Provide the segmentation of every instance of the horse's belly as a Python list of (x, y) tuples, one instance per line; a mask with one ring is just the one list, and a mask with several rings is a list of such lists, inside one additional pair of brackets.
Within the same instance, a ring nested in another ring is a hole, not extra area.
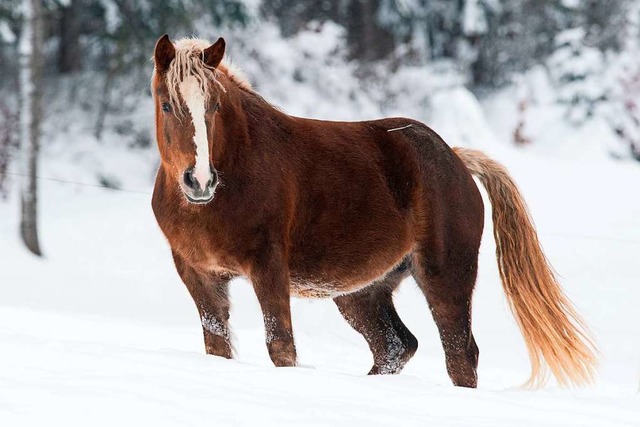
[(393, 261), (378, 265), (378, 267), (367, 271), (359, 271), (355, 267), (351, 273), (330, 279), (302, 278), (298, 276), (292, 276), (290, 279), (290, 288), (291, 296), (302, 298), (334, 298), (338, 296), (358, 291), (382, 279), (399, 265), (407, 254), (403, 254), (399, 259)]
[[(321, 257), (312, 256), (313, 252), (300, 264), (291, 268), (291, 295), (296, 297), (313, 298), (330, 298), (357, 291), (383, 278), (400, 264), (413, 249), (413, 242), (408, 239), (394, 239), (385, 245), (373, 246), (367, 246), (368, 249), (348, 254), (337, 251), (328, 253), (329, 255)], [(298, 272), (304, 270), (304, 275)]]
[(417, 219), (412, 206), (400, 209), (389, 190), (372, 178), (365, 192), (359, 186), (356, 190), (344, 182), (341, 188), (351, 189), (353, 194), (320, 194), (317, 198), (322, 201), (322, 210), (312, 206), (304, 217), (306, 219), (294, 232), (291, 244), (290, 261), (291, 277), (302, 277), (307, 280), (293, 280), (291, 290), (294, 295), (337, 295), (356, 291), (383, 277), (413, 251), (416, 243), (416, 229)]
[(302, 298), (331, 298), (341, 293), (342, 293), (336, 283), (327, 282), (311, 279), (306, 279), (298, 277), (291, 277), (290, 282), (290, 290), (291, 296)]
[(355, 292), (371, 284), (374, 280), (357, 283), (323, 281), (312, 279), (303, 279), (296, 277), (292, 277), (290, 281), (290, 290), (291, 296), (301, 298), (312, 298), (316, 299), (323, 298), (334, 298), (338, 296), (350, 293)]

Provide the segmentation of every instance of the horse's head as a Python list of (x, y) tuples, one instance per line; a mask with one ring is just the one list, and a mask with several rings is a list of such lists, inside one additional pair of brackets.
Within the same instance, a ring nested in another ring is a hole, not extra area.
[(220, 99), (225, 90), (218, 80), (219, 73), (217, 69), (224, 55), (225, 41), (221, 38), (211, 45), (205, 41), (193, 39), (182, 39), (174, 45), (166, 34), (157, 41), (154, 53), (155, 72), (152, 81), (152, 92), (154, 97), (156, 113), (156, 134), (163, 167), (176, 178), (183, 193), (190, 203), (203, 204), (212, 201), (218, 182), (218, 174), (212, 163), (211, 155), (215, 143), (214, 138), (216, 123), (216, 114), (220, 105)]

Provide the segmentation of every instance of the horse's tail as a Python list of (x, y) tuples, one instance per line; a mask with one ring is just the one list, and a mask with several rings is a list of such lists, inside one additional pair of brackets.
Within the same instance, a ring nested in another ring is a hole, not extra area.
[(486, 189), (491, 203), (498, 265), (503, 287), (511, 309), (523, 334), (530, 358), (532, 371), (529, 379), (524, 385), (528, 387), (538, 387), (546, 383), (549, 368), (560, 385), (584, 385), (593, 382), (597, 361), (597, 350), (585, 324), (559, 286), (551, 267), (544, 254), (527, 207), (515, 183), (503, 166), (479, 151), (465, 148), (453, 148), (455, 152), (473, 175), (477, 176)]

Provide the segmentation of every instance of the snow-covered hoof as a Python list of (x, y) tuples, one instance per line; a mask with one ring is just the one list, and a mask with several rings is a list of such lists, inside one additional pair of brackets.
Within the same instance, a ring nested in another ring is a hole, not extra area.
[(410, 333), (402, 339), (398, 336), (394, 336), (388, 340), (387, 352), (375, 362), (368, 375), (386, 375), (399, 374), (407, 363), (413, 356), (417, 350), (418, 346), (418, 340)]

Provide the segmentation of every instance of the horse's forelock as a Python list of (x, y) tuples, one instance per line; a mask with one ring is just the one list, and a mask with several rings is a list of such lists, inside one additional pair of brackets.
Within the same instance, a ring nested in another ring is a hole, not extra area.
[(224, 93), (226, 90), (219, 80), (219, 71), (206, 65), (202, 59), (203, 52), (209, 45), (208, 41), (201, 39), (183, 39), (176, 42), (176, 54), (167, 71), (165, 78), (170, 100), (175, 112), (180, 115), (184, 115), (184, 110), (179, 100), (179, 86), (187, 77), (191, 76), (195, 78), (204, 96), (206, 102), (210, 99), (211, 91), (209, 82), (213, 81)]

